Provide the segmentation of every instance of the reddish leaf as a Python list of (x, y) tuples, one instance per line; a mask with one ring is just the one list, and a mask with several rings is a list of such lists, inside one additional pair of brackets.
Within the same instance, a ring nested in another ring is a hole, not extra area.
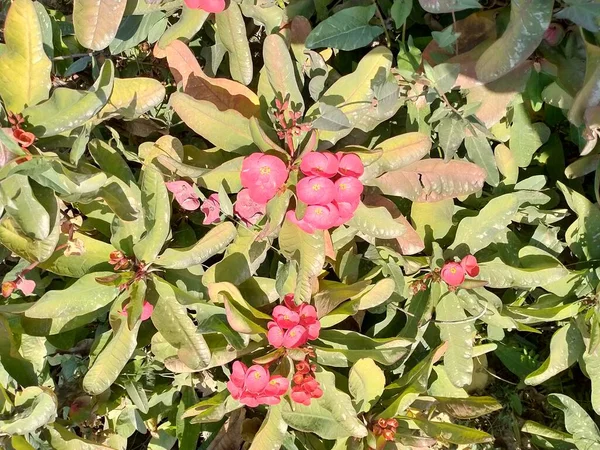
[(486, 174), (482, 168), (470, 162), (453, 160), (446, 163), (441, 159), (428, 159), (419, 161), (397, 170), (384, 174), (368, 184), (379, 187), (384, 194), (404, 197), (413, 201), (424, 202), (434, 202), (449, 198), (467, 195), (479, 191), (483, 186)]

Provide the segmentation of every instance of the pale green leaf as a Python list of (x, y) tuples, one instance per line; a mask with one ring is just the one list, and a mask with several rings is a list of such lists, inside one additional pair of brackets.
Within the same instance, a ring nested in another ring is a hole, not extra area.
[(385, 374), (375, 363), (372, 359), (364, 358), (357, 361), (352, 367), (349, 374), (349, 390), (353, 397), (358, 412), (368, 412), (375, 404), (383, 392), (385, 385)]

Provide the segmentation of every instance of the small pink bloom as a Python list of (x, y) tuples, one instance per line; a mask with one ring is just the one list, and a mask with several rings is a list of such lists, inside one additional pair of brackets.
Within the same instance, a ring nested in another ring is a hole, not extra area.
[(236, 202), (234, 206), (234, 213), (238, 215), (247, 226), (256, 224), (264, 215), (266, 212), (266, 203), (259, 203), (253, 200), (250, 196), (249, 189), (244, 189), (238, 193)]
[(315, 231), (315, 227), (306, 221), (305, 218), (301, 219), (297, 219), (295, 212), (291, 210), (286, 213), (286, 216), (287, 220), (291, 222), (307, 233), (311, 234)]
[(334, 199), (335, 191), (334, 183), (330, 179), (320, 176), (313, 176), (304, 178), (297, 183), (296, 190), (299, 199), (308, 205), (324, 205), (329, 203)]
[(354, 213), (358, 207), (360, 203), (360, 197), (357, 197), (354, 201), (350, 202), (345, 202), (335, 201), (333, 202), (338, 209), (339, 215), (341, 219), (343, 219), (342, 223), (344, 223), (348, 220), (352, 218)]
[(360, 177), (364, 172), (364, 166), (360, 158), (356, 154), (350, 153), (337, 153), (336, 155), (339, 160), (339, 165), (338, 172), (345, 176)]
[(308, 176), (312, 175), (315, 176), (323, 176), (329, 178), (333, 177), (338, 172), (338, 160), (331, 152), (311, 152), (304, 156), (301, 163), (300, 168), (303, 173)]
[(285, 295), (283, 300), (286, 307), (291, 310), (295, 311), (299, 310), (299, 305), (296, 305), (294, 298), (295, 298), (294, 294), (293, 293), (289, 293)]
[(305, 392), (301, 386), (294, 386), (292, 389), (291, 396), (292, 400), (297, 403), (303, 404), (307, 406), (309, 406), (311, 402), (311, 396), (307, 393)]
[(286, 331), (283, 341), (283, 346), (288, 349), (300, 347), (306, 343), (308, 338), (308, 333), (305, 327), (298, 325)]
[(259, 396), (255, 393), (253, 393), (247, 390), (244, 390), (241, 394), (239, 401), (243, 404), (250, 407), (256, 407), (260, 405)]
[(283, 305), (279, 305), (274, 308), (272, 315), (274, 320), (280, 328), (286, 329), (291, 328), (299, 324), (299, 316), (297, 312), (292, 311)]
[(202, 223), (205, 225), (208, 225), (219, 221), (220, 215), (220, 206), (219, 197), (216, 193), (210, 195), (202, 204), (200, 208), (205, 215), (205, 217)]
[(225, 0), (185, 0), (186, 6), (191, 9), (201, 9), (207, 12), (212, 13), (218, 13), (224, 11), (226, 7)]
[(188, 182), (180, 180), (166, 183), (166, 186), (169, 191), (173, 193), (175, 199), (180, 206), (185, 210), (192, 211), (198, 209), (200, 206), (200, 201), (199, 197), (196, 193), (193, 188)]
[(320, 389), (322, 388), (316, 388), (315, 390), (311, 392), (311, 397), (315, 399), (318, 399), (322, 397), (323, 395), (323, 391)]
[(459, 263), (455, 262), (447, 262), (443, 267), (441, 271), (441, 277), (448, 285), (453, 286), (458, 286), (464, 281), (465, 277), (465, 271), (463, 267)]
[(468, 275), (471, 277), (476, 277), (479, 273), (480, 269), (476, 258), (472, 255), (467, 255), (461, 260), (460, 264)]
[(363, 191), (363, 185), (357, 178), (351, 177), (346, 176), (339, 179), (335, 182), (335, 186), (336, 190), (335, 197), (336, 201), (348, 203), (352, 204), (356, 203), (357, 199), (359, 200), (361, 195)]
[(313, 340), (318, 339), (321, 327), (321, 325), (319, 321), (315, 322), (306, 326), (308, 336), (308, 340)]
[(284, 330), (274, 322), (268, 322), (268, 328), (267, 337), (269, 344), (276, 348), (279, 348), (283, 346), (284, 334)]
[(305, 303), (300, 306), (299, 315), (300, 323), (305, 326), (317, 322), (318, 319), (317, 312), (314, 306)]
[(230, 379), (227, 383), (227, 388), (231, 395), (235, 400), (239, 400), (243, 392), (243, 387), (238, 386), (238, 385), (231, 380)]
[(320, 386), (319, 382), (309, 375), (306, 375), (304, 379), (302, 386), (304, 391), (308, 393), (312, 394), (315, 390), (320, 388)]
[(274, 156), (260, 153), (255, 153), (244, 159), (242, 166), (241, 177), (242, 186), (249, 189), (249, 194), (252, 199), (259, 203), (267, 203), (278, 191), (288, 178), (288, 170), (284, 162), (280, 159)]
[(280, 396), (286, 393), (289, 387), (289, 380), (281, 375), (272, 375), (267, 386), (263, 392), (263, 395), (270, 396)]
[(265, 368), (259, 365), (254, 365), (249, 367), (245, 377), (245, 388), (248, 392), (256, 394), (262, 392), (268, 384), (270, 377), (268, 373)]
[(144, 301), (142, 309), (141, 318), (142, 322), (150, 318), (153, 312), (154, 308), (152, 304), (146, 301)]
[(231, 381), (237, 386), (241, 388), (243, 387), (245, 380), (245, 376), (248, 369), (246, 365), (239, 361), (235, 361), (232, 366)]
[(333, 203), (326, 205), (318, 205), (308, 206), (303, 220), (317, 229), (321, 230), (325, 230), (335, 226), (339, 218), (339, 212)]
[(20, 277), (16, 279), (16, 288), (21, 291), (21, 292), (27, 296), (31, 295), (35, 289), (36, 285), (36, 283), (32, 280), (28, 280), (24, 278)]

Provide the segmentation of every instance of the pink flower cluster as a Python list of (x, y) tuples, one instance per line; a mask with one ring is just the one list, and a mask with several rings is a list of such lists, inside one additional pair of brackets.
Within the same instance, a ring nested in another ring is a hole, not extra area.
[(300, 361), (296, 366), (296, 372), (293, 378), (294, 385), (292, 388), (291, 397), (293, 401), (309, 406), (312, 399), (317, 399), (323, 396), (323, 392), (319, 383), (313, 376), (316, 366), (310, 364), (306, 361)]
[(295, 213), (291, 211), (287, 214), (288, 219), (308, 233), (313, 233), (316, 229), (324, 230), (341, 225), (351, 219), (360, 202), (360, 197), (363, 191), (363, 184), (357, 179), (364, 173), (364, 167), (359, 157), (351, 153), (312, 152), (303, 157), (300, 168), (305, 177), (298, 182), (296, 188), (296, 193), (299, 200), (308, 205), (302, 219), (298, 219)]
[(275, 307), (272, 314), (273, 320), (268, 323), (268, 330), (267, 337), (270, 344), (277, 348), (283, 347), (288, 349), (301, 347), (311, 340), (317, 339), (320, 331), (321, 325), (317, 317), (316, 309), (311, 305), (304, 303), (297, 305), (294, 302), (292, 294), (287, 294), (284, 300), (286, 305), (279, 305)]
[(480, 269), (476, 258), (472, 255), (467, 255), (459, 262), (450, 261), (445, 263), (441, 270), (441, 278), (449, 285), (454, 287), (462, 284), (465, 279), (465, 276), (476, 277), (479, 273)]
[(268, 201), (272, 199), (287, 180), (289, 173), (288, 168), (282, 160), (274, 156), (261, 153), (254, 153), (244, 159), (240, 176), (242, 186), (247, 189), (248, 195), (250, 199), (259, 204), (265, 205)]
[(283, 376), (277, 375), (270, 375), (269, 371), (262, 366), (258, 365), (252, 365), (249, 368), (240, 361), (233, 362), (233, 368), (230, 379), (227, 383), (227, 388), (233, 398), (241, 403), (250, 407), (255, 407), (261, 404), (270, 405), (275, 405), (280, 403), (282, 395), (286, 393), (289, 387), (289, 380)]

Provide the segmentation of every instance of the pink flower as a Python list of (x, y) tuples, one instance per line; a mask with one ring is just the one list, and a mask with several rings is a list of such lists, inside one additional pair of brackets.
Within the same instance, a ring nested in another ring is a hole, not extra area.
[(283, 341), (285, 332), (282, 328), (278, 326), (274, 321), (270, 321), (267, 326), (268, 330), (267, 337), (269, 344), (276, 348), (279, 348), (283, 346)]
[[(142, 312), (140, 318), (143, 322), (144, 321), (148, 320), (151, 316), (153, 312), (154, 306), (150, 303), (147, 301), (145, 299), (142, 308)], [(129, 304), (122, 309), (124, 310), (119, 311), (119, 314), (127, 318), (128, 314), (127, 308), (128, 309), (129, 308)]]
[(236, 360), (233, 365), (232, 373), (230, 379), (227, 383), (227, 387), (233, 398), (250, 407), (255, 407), (261, 404), (272, 405), (278, 404), (281, 400), (280, 396), (286, 393), (289, 387), (289, 380), (279, 375), (275, 375), (271, 376), (268, 370), (259, 365), (254, 365), (248, 368), (242, 363)]
[(300, 165), (300, 169), (305, 175), (322, 176), (329, 178), (333, 177), (338, 172), (338, 160), (331, 152), (311, 152), (304, 156)]
[(334, 183), (330, 179), (320, 176), (313, 176), (304, 178), (297, 183), (296, 190), (299, 200), (309, 205), (324, 205), (329, 203), (334, 199), (335, 191)]
[(241, 177), (242, 186), (248, 189), (250, 197), (255, 201), (262, 204), (266, 204), (277, 192), (286, 181), (288, 177), (288, 169), (282, 160), (274, 156), (260, 153), (255, 153), (244, 159), (242, 166)]
[(299, 324), (300, 318), (298, 313), (289, 309), (283, 305), (279, 305), (274, 308), (272, 315), (274, 320), (278, 326), (284, 329), (291, 328)]
[(306, 392), (304, 390), (302, 386), (300, 385), (299, 385), (292, 387), (291, 398), (294, 402), (302, 404), (308, 406), (310, 405), (312, 397)]
[(286, 213), (286, 219), (294, 224), (307, 233), (311, 234), (315, 231), (315, 227), (306, 221), (305, 218), (301, 219), (298, 219), (295, 213), (296, 212), (291, 210)]
[(249, 189), (244, 189), (238, 193), (236, 202), (234, 206), (234, 213), (238, 215), (247, 226), (254, 225), (263, 217), (266, 212), (266, 204), (262, 203), (258, 203), (251, 198)]
[(336, 155), (339, 161), (339, 165), (338, 172), (342, 175), (346, 176), (359, 177), (364, 173), (364, 166), (360, 158), (356, 154), (350, 153), (337, 153)]
[(306, 326), (307, 325), (316, 323), (318, 320), (317, 312), (314, 306), (310, 305), (304, 302), (299, 308), (299, 323)]
[(32, 145), (36, 141), (36, 137), (33, 133), (25, 131), (19, 128), (13, 130), (13, 137), (19, 144), (22, 148), (26, 148)]
[(359, 199), (363, 191), (363, 185), (357, 178), (345, 176), (338, 179), (335, 183), (336, 192), (335, 195), (335, 201), (353, 204)]
[(185, 181), (181, 180), (179, 181), (167, 182), (166, 186), (169, 191), (173, 193), (175, 199), (180, 206), (185, 210), (192, 211), (198, 209), (200, 206), (200, 201), (199, 197), (190, 184)]
[(441, 272), (441, 276), (444, 281), (451, 286), (458, 286), (464, 281), (465, 277), (465, 269), (459, 263), (455, 262), (447, 262), (442, 268)]
[(467, 255), (461, 260), (460, 264), (467, 274), (471, 277), (476, 277), (479, 273), (480, 269), (478, 265), (477, 259), (472, 255)]
[(191, 9), (201, 9), (207, 12), (212, 13), (218, 13), (224, 11), (226, 6), (225, 0), (185, 0), (186, 6)]
[(219, 221), (220, 217), (220, 206), (219, 197), (216, 193), (210, 195), (202, 204), (200, 207), (201, 211), (206, 215), (202, 223), (205, 225), (208, 225)]
[(283, 340), (283, 347), (290, 349), (293, 348), (297, 348), (303, 345), (307, 342), (308, 338), (308, 332), (306, 328), (300, 325), (296, 325), (285, 333)]
[(36, 285), (35, 281), (26, 279), (21, 276), (17, 278), (16, 283), (16, 289), (21, 290), (22, 293), (27, 296), (31, 295), (35, 289)]
[(354, 201), (348, 202), (333, 201), (334, 205), (338, 208), (338, 212), (340, 217), (341, 223), (344, 223), (353, 217), (354, 213), (358, 207), (360, 203), (360, 198), (358, 196)]
[(305, 215), (303, 218), (304, 221), (311, 225), (316, 229), (322, 230), (326, 230), (336, 225), (339, 218), (339, 213), (336, 207), (333, 203), (326, 205), (312, 205), (307, 207)]

